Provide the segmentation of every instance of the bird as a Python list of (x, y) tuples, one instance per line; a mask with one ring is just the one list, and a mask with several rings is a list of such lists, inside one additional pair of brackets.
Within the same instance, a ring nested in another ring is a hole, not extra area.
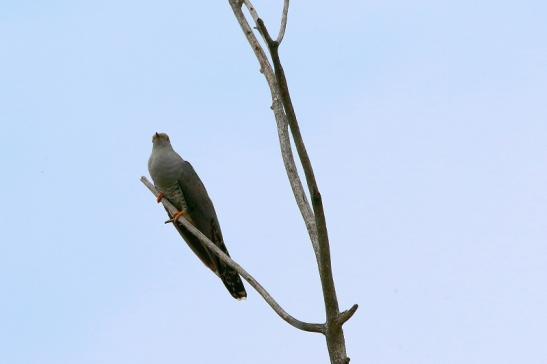
[(229, 254), (224, 242), (218, 219), (212, 202), (202, 181), (190, 163), (182, 158), (172, 147), (169, 136), (165, 133), (156, 132), (152, 138), (153, 147), (148, 163), (149, 172), (155, 186), (159, 192), (158, 204), (164, 197), (180, 211), (173, 216), (166, 210), (176, 229), (192, 250), (204, 264), (220, 278), (231, 295), (238, 300), (245, 299), (247, 295), (244, 285), (239, 275), (235, 270), (224, 263), (184, 226), (176, 220), (182, 215), (226, 254)]

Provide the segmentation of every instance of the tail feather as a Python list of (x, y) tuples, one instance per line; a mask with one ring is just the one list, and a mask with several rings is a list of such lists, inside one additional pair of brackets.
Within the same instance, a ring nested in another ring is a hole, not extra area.
[(242, 281), (238, 273), (234, 270), (228, 267), (226, 267), (224, 271), (219, 274), (222, 281), (227, 289), (233, 297), (239, 300), (245, 299), (247, 296), (247, 294)]

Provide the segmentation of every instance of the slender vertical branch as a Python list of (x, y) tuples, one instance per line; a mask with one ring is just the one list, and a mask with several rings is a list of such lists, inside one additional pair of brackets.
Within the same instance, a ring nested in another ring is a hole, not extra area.
[[(276, 40), (271, 39), (267, 28), (250, 0), (229, 0), (235, 15), (261, 65), (265, 62), (270, 66), (264, 73), (271, 91), (273, 103), (272, 107), (277, 123), (283, 158), (291, 186), (309, 232), (316, 256), (323, 292), (326, 315), (326, 328), (325, 335), (332, 364), (345, 364), (349, 362), (346, 352), (345, 341), (342, 325), (354, 314), (358, 306), (354, 305), (348, 310), (340, 313), (334, 282), (331, 263), (329, 239), (322, 198), (319, 190), (310, 159), (303, 140), (289, 90), (287, 81), (278, 50), (280, 44), (283, 39), (287, 23), (289, 1), (285, 0), (279, 34)], [(313, 212), (309, 212), (309, 206), (298, 175), (290, 147), (290, 139), (287, 133), (287, 123), (290, 129), (305, 176), (312, 203)], [(273, 71), (264, 51), (253, 33), (249, 33), (250, 27), (241, 10), (242, 4), (246, 6), (268, 48), (273, 65)], [(306, 203), (301, 202), (303, 197)]]
[(257, 22), (257, 28), (266, 41), (273, 63), (276, 80), (279, 86), (281, 97), (293, 138), (305, 175), (311, 197), (318, 237), (319, 253), (317, 257), (327, 318), (327, 326), (332, 335), (327, 335), (327, 342), (332, 363), (342, 363), (347, 357), (343, 331), (337, 320), (340, 313), (332, 271), (328, 233), (322, 198), (315, 177), (312, 165), (303, 140), (291, 98), (284, 70), (281, 63), (278, 50), (279, 44), (271, 38), (263, 21), (259, 18)]
[(293, 156), (288, 128), (288, 124), (284, 113), (282, 104), (279, 100), (273, 103), (274, 114), (283, 116), (278, 118), (283, 122), (277, 122), (278, 135), (281, 149), (282, 157), (289, 181), (293, 191), (294, 196), (302, 214), (314, 251), (317, 260), (317, 264), (320, 265), (319, 258), (319, 248), (315, 218), (304, 191)]

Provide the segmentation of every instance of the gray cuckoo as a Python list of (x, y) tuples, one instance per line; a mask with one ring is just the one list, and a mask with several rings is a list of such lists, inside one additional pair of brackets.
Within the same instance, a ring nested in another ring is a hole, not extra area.
[[(161, 193), (158, 197), (158, 203), (163, 198), (167, 198), (180, 212), (174, 216), (168, 213), (170, 218), (175, 220), (182, 215), (225, 253), (229, 255), (223, 239), (218, 219), (212, 202), (201, 180), (190, 163), (184, 160), (172, 147), (168, 135), (164, 133), (155, 133), (152, 139), (153, 147), (148, 163), (149, 172), (157, 189)], [(174, 221), (174, 226), (192, 250), (206, 266), (212, 270), (222, 281), (232, 296), (237, 299), (245, 298), (247, 294), (240, 277), (236, 271), (226, 265), (181, 224)]]

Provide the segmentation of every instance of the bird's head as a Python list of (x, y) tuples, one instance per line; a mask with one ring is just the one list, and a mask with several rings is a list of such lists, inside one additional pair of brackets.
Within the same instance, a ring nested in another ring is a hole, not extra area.
[(152, 141), (154, 146), (170, 145), (170, 141), (169, 136), (165, 133), (160, 133), (156, 132), (153, 136)]

